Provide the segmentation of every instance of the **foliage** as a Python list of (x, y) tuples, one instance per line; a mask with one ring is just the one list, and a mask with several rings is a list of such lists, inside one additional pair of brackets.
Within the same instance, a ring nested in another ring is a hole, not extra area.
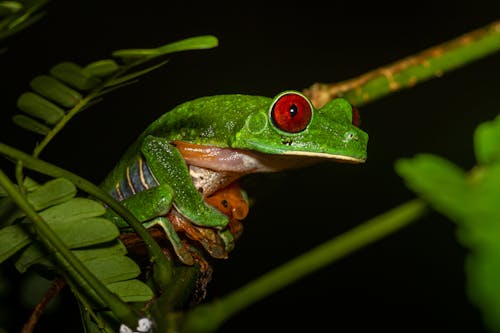
[(500, 194), (500, 115), (495, 120), (481, 124), (475, 131), (474, 142), (477, 165), (471, 170), (467, 172), (443, 158), (434, 155), (422, 154), (410, 159), (402, 159), (397, 162), (396, 169), (405, 180), (409, 188), (414, 191), (435, 209), (455, 222), (457, 226), (457, 239), (470, 250), (466, 260), (467, 287), (470, 298), (482, 311), (485, 321), (493, 331), (500, 332), (500, 318), (498, 314), (500, 310), (500, 275), (500, 208), (498, 201)]
[(42, 9), (48, 2), (48, 0), (22, 0), (20, 1), (0, 1), (0, 41), (5, 39), (27, 28), (41, 19), (46, 14)]

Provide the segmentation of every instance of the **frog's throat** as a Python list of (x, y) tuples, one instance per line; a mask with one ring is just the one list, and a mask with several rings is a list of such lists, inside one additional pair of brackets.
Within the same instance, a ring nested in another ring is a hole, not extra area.
[(253, 173), (268, 172), (275, 172), (287, 169), (301, 167), (317, 163), (326, 160), (333, 160), (341, 162), (356, 163), (364, 162), (364, 160), (342, 155), (335, 155), (323, 153), (315, 153), (300, 151), (289, 151), (282, 154), (265, 154), (242, 149), (222, 148), (211, 146), (194, 144), (181, 141), (173, 142), (185, 160), (188, 165), (204, 168), (220, 172), (228, 172), (236, 174), (240, 176)]

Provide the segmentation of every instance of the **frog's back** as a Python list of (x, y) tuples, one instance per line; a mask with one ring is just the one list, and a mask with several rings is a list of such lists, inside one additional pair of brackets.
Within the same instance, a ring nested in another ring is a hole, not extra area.
[(186, 102), (176, 107), (159, 118), (149, 126), (143, 134), (143, 136), (150, 135), (165, 137), (171, 140), (185, 140), (200, 143), (213, 144), (223, 146), (230, 146), (230, 140), (237, 131), (242, 128), (249, 114), (263, 110), (267, 111), (271, 99), (266, 97), (258, 96), (235, 94), (230, 95), (220, 95), (203, 97)]
[(127, 169), (135, 163), (140, 156), (140, 151), (143, 139), (149, 135), (166, 138), (171, 141), (182, 140), (200, 144), (215, 145), (221, 147), (230, 147), (235, 134), (243, 127), (249, 114), (263, 110), (267, 112), (271, 99), (266, 97), (236, 94), (230, 95), (221, 95), (202, 97), (181, 104), (164, 114), (151, 124), (129, 148), (119, 162), (100, 186), (108, 192), (112, 192), (123, 178)]

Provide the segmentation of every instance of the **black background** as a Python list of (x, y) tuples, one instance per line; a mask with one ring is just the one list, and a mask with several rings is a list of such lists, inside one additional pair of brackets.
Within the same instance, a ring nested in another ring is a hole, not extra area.
[[(221, 43), (216, 49), (178, 54), (164, 67), (143, 78), (140, 83), (107, 96), (104, 101), (73, 120), (41, 156), (98, 184), (125, 149), (150, 122), (179, 103), (201, 96), (225, 93), (240, 93), (272, 96), (286, 89), (303, 89), (315, 82), (333, 82), (353, 77), (490, 23), (500, 17), (499, 1), (440, 2), (410, 1), (393, 4), (347, 1), (288, 3), (259, 2), (229, 3), (182, 1), (52, 1), (44, 20), (9, 41), (9, 51), (0, 57), (0, 141), (30, 151), (38, 138), (12, 125), (10, 118), (16, 111), (15, 102), (34, 76), (44, 73), (57, 62), (71, 60), (81, 64), (108, 57), (113, 50), (123, 48), (149, 48), (191, 36), (214, 34)], [(258, 175), (246, 180), (247, 190), (254, 201), (243, 237), (227, 261), (217, 262), (208, 298), (217, 298), (299, 254), (413, 197), (393, 170), (394, 160), (421, 152), (436, 153), (467, 169), (474, 165), (472, 137), (474, 128), (481, 122), (493, 119), (500, 109), (499, 91), (500, 53), (435, 79), (367, 105), (361, 109), (362, 127), (370, 134), (368, 162), (363, 165), (325, 164), (275, 175)], [(220, 332), (288, 330), (355, 332), (363, 330), (379, 330), (387, 332), (418, 332), (484, 331), (479, 312), (467, 299), (463, 266), (466, 250), (455, 241), (453, 224), (434, 212), (395, 234), (309, 276), (245, 310), (224, 325)], [(66, 291), (57, 311), (44, 317), (40, 324), (40, 331), (79, 331), (77, 307)], [(27, 315), (27, 309), (15, 304), (18, 277), (12, 272), (10, 301), (18, 316), (9, 317), (10, 329), (16, 332)], [(73, 323), (60, 327), (61, 317)]]

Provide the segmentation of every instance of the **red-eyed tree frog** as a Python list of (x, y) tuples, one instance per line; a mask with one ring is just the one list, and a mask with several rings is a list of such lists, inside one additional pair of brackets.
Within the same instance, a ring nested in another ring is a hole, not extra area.
[[(341, 98), (334, 99), (319, 109), (315, 109), (309, 99), (298, 91), (285, 91), (272, 98), (237, 94), (204, 97), (183, 103), (165, 114), (151, 124), (128, 150), (101, 186), (116, 199), (121, 201), (146, 227), (159, 226), (164, 230), (177, 256), (184, 264), (191, 265), (194, 261), (189, 249), (185, 246), (178, 234), (181, 229), (190, 238), (199, 241), (213, 257), (225, 257), (232, 248), (236, 231), (227, 214), (207, 204), (206, 199), (226, 188), (230, 188), (235, 181), (244, 175), (261, 172), (273, 172), (307, 165), (326, 160), (355, 163), (366, 161), (368, 135), (357, 127), (357, 118), (350, 103)], [(121, 227), (127, 227), (124, 221), (110, 212), (110, 217)]]

